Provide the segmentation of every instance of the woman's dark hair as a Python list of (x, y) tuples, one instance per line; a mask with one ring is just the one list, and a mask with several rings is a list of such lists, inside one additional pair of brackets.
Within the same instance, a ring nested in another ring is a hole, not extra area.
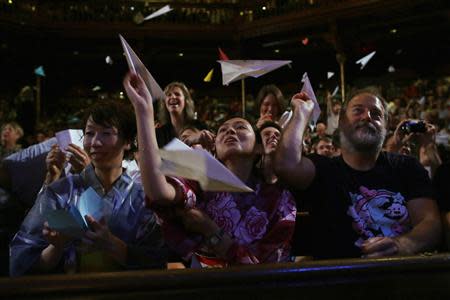
[(83, 120), (85, 125), (90, 117), (95, 124), (98, 124), (107, 127), (116, 127), (119, 135), (125, 142), (130, 144), (130, 150), (125, 151), (124, 158), (131, 158), (131, 155), (137, 150), (136, 137), (137, 132), (136, 127), (136, 122), (134, 112), (130, 104), (123, 102), (124, 101), (101, 100), (89, 108), (85, 113)]
[(275, 98), (277, 104), (279, 116), (276, 116), (277, 118), (281, 116), (282, 112), (285, 110), (284, 99), (283, 95), (280, 89), (276, 86), (272, 84), (270, 85), (266, 85), (262, 87), (258, 93), (256, 101), (257, 102), (259, 106), (258, 107), (260, 110), (263, 101), (267, 95), (272, 94)]

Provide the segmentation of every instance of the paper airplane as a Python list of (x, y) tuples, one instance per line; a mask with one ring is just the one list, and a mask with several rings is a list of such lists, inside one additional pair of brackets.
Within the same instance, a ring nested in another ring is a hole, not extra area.
[(292, 111), (285, 111), (281, 116), (278, 122), (279, 123), (281, 128), (285, 128), (288, 123), (292, 117)]
[(292, 62), (293, 61), (265, 60), (228, 60), (226, 61), (222, 60), (217, 61), (221, 64), (222, 76), (223, 85), (227, 85), (232, 82), (248, 77), (252, 77), (257, 78), (276, 69), (277, 69)]
[(308, 76), (306, 72), (303, 75), (302, 79), (303, 85), (301, 92), (306, 92), (311, 100), (314, 102), (314, 106), (312, 114), (312, 118), (311, 120), (314, 125), (316, 124), (321, 112), (319, 104), (317, 101), (315, 94), (312, 87)]
[(219, 60), (226, 61), (230, 60), (229, 59), (228, 56), (224, 53), (222, 49), (220, 47), (218, 48), (219, 54)]
[(88, 224), (83, 216), (89, 215), (98, 221), (103, 217), (103, 200), (90, 186), (86, 191), (82, 193), (77, 204), (78, 207), (72, 204), (70, 205), (68, 210), (58, 209), (60, 210), (50, 210), (46, 212), (46, 217), (50, 228), (69, 236), (79, 239), (88, 228)]
[(252, 192), (253, 190), (247, 186), (237, 177), (221, 163), (208, 152), (202, 149), (192, 149), (179, 140), (175, 139), (159, 151), (162, 161), (161, 172), (166, 175), (176, 176), (198, 181), (201, 187), (205, 191), (216, 191), (239, 192)]
[(43, 66), (40, 66), (34, 70), (34, 73), (39, 76), (44, 77), (45, 77), (45, 74)]
[(82, 130), (74, 129), (69, 129), (61, 131), (60, 131), (55, 134), (56, 138), (57, 138), (58, 144), (61, 150), (66, 151), (67, 148), (71, 143), (83, 148), (83, 132)]
[(174, 9), (169, 6), (171, 5), (166, 5), (151, 14), (144, 18), (143, 21), (145, 21), (158, 17), (171, 11)]
[(390, 65), (388, 68), (388, 72), (392, 73), (396, 71), (395, 70), (394, 66)]
[(119, 35), (125, 55), (130, 71), (140, 75), (147, 87), (152, 97), (154, 102), (159, 99), (164, 99), (165, 95), (163, 91), (156, 81), (142, 62), (136, 54), (123, 37)]
[(374, 51), (369, 54), (365, 56), (357, 61), (356, 60), (356, 64), (361, 64), (361, 66), (360, 70), (362, 70), (375, 54), (377, 52), (375, 51)]
[(329, 79), (334, 76), (335, 73), (333, 72), (327, 72), (327, 79)]
[(418, 100), (417, 102), (421, 105), (424, 105), (426, 100), (425, 96), (423, 96), (419, 99)]
[(331, 95), (332, 97), (336, 96), (339, 90), (339, 86), (336, 86)]
[(101, 87), (99, 86), (94, 86), (92, 89), (92, 91), (96, 92), (97, 91), (101, 90)]
[(214, 69), (211, 69), (208, 73), (204, 78), (203, 81), (206, 82), (210, 82), (212, 79), (212, 77)]

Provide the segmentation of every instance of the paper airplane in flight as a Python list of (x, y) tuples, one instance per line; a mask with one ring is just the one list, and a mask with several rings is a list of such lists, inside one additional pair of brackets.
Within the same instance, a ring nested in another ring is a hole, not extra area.
[(333, 72), (327, 72), (327, 79), (329, 79), (333, 77), (335, 73)]
[(361, 64), (361, 69), (360, 67), (361, 71), (372, 58), (376, 53), (376, 51), (374, 51), (369, 54), (363, 57), (357, 61), (356, 60), (356, 64)]
[(232, 82), (248, 77), (252, 77), (257, 78), (276, 69), (277, 69), (292, 62), (293, 61), (277, 60), (220, 60), (218, 61), (221, 65), (223, 85), (227, 85)]

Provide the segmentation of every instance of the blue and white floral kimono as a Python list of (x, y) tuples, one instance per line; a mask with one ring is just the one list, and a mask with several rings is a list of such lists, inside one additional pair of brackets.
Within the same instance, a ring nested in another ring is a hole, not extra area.
[[(141, 185), (136, 177), (132, 178), (125, 172), (118, 178), (109, 192), (105, 195), (102, 186), (95, 173), (93, 165), (89, 165), (82, 173), (63, 178), (46, 187), (40, 192), (34, 205), (23, 222), (19, 231), (14, 237), (10, 244), (10, 276), (18, 276), (33, 272), (33, 267), (39, 260), (42, 251), (49, 245), (42, 235), (42, 231), (48, 210), (61, 209), (68, 210), (70, 206), (78, 207), (80, 197), (86, 189), (90, 187), (104, 200), (103, 213), (111, 233), (127, 244), (127, 261), (125, 266), (119, 266), (120, 269), (162, 268), (166, 266), (167, 258), (167, 251), (163, 241), (160, 229), (153, 212), (145, 207), (144, 198), (145, 196)], [(80, 241), (75, 240), (65, 247), (63, 256), (54, 272), (84, 271), (80, 264), (84, 257), (88, 256), (77, 251)]]

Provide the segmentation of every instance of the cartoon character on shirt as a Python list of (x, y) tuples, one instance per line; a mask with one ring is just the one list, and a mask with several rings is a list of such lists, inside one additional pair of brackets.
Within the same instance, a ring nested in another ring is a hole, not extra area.
[(399, 193), (392, 192), (384, 189), (371, 189), (361, 186), (358, 193), (349, 193), (353, 204), (348, 207), (347, 214), (353, 219), (353, 227), (360, 237), (354, 244), (360, 246), (367, 239), (372, 237), (381, 236), (393, 237), (402, 234), (410, 229), (409, 223), (409, 216), (404, 197)]

